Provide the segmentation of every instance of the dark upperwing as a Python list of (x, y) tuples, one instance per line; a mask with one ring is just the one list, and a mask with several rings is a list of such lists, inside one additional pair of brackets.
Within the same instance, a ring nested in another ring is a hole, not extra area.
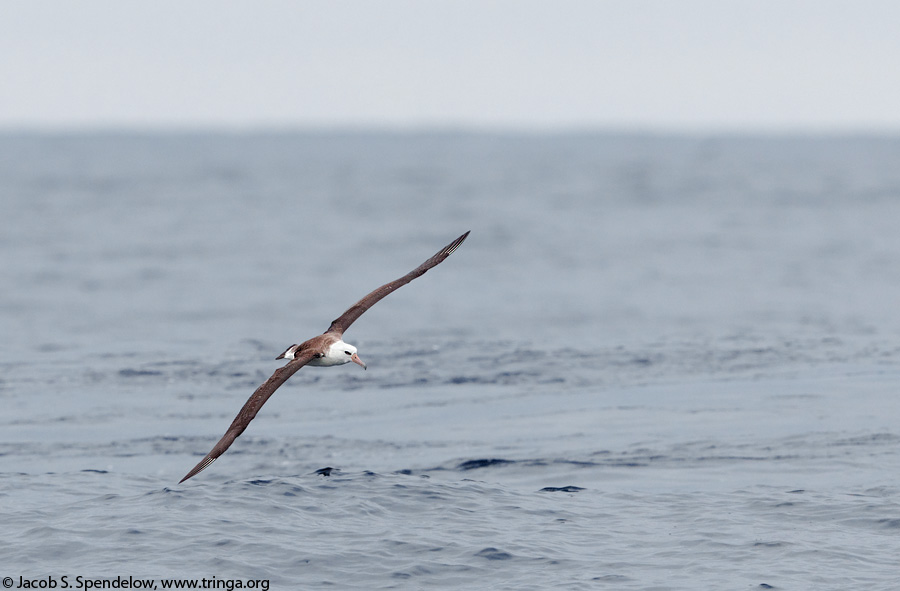
[(467, 231), (412, 271), (400, 278), (390, 282), (374, 290), (348, 309), (339, 317), (332, 322), (326, 333), (332, 332), (342, 335), (352, 323), (376, 303), (395, 290), (407, 284), (442, 262), (460, 246), (471, 232)]
[(257, 388), (241, 409), (224, 435), (206, 456), (181, 480), (179, 484), (196, 475), (207, 467), (227, 450), (236, 438), (244, 431), (263, 405), (281, 385), (297, 371), (309, 362), (315, 355), (315, 351), (307, 351), (285, 365), (277, 369), (269, 379)]

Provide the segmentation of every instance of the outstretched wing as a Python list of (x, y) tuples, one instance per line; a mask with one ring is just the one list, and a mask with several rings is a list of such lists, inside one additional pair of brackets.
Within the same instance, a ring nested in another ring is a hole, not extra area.
[(331, 332), (341, 335), (357, 319), (367, 310), (390, 293), (402, 286), (407, 284), (442, 262), (460, 246), (470, 233), (469, 230), (438, 252), (415, 269), (402, 277), (386, 284), (374, 290), (348, 309), (338, 318), (333, 321), (326, 333)]
[(222, 438), (202, 460), (181, 480), (179, 484), (196, 475), (207, 467), (227, 450), (233, 442), (246, 428), (264, 404), (281, 385), (297, 371), (313, 358), (314, 353), (309, 351), (294, 359), (285, 365), (277, 369), (269, 379), (257, 388), (242, 408)]

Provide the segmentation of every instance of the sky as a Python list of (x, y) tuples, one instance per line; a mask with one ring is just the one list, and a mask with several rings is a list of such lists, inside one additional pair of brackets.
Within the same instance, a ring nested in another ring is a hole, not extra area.
[(6, 0), (0, 22), (0, 130), (92, 128), (184, 129), (207, 128), (466, 128), (552, 130), (563, 129), (851, 132), (900, 132), (900, 1), (768, 0), (739, 1), (719, 0), (241, 0)]

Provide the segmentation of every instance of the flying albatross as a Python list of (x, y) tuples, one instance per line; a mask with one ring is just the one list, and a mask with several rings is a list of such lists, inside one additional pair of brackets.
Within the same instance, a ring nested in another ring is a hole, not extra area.
[(374, 290), (348, 309), (339, 317), (333, 321), (327, 331), (300, 344), (293, 344), (275, 359), (289, 359), (287, 364), (275, 370), (272, 376), (253, 393), (237, 415), (224, 435), (212, 449), (179, 483), (186, 481), (206, 468), (227, 450), (234, 441), (247, 427), (261, 408), (277, 389), (297, 371), (305, 365), (318, 366), (342, 365), (352, 361), (365, 369), (366, 365), (357, 354), (357, 348), (342, 341), (343, 333), (367, 310), (390, 293), (415, 279), (442, 262), (461, 245), (468, 235), (467, 231), (411, 272)]

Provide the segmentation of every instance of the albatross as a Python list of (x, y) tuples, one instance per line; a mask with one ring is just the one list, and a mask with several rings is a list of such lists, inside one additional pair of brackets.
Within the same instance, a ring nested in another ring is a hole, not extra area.
[(468, 235), (467, 231), (409, 273), (376, 289), (357, 302), (331, 323), (330, 327), (325, 332), (302, 343), (291, 345), (275, 359), (288, 359), (285, 365), (275, 370), (272, 376), (256, 389), (241, 409), (223, 436), (213, 448), (179, 483), (186, 481), (201, 472), (225, 452), (255, 417), (261, 408), (278, 388), (303, 366), (334, 366), (354, 362), (366, 370), (366, 365), (357, 354), (357, 348), (341, 340), (344, 332), (364, 313), (376, 303), (392, 292), (415, 279), (442, 262), (459, 247)]

